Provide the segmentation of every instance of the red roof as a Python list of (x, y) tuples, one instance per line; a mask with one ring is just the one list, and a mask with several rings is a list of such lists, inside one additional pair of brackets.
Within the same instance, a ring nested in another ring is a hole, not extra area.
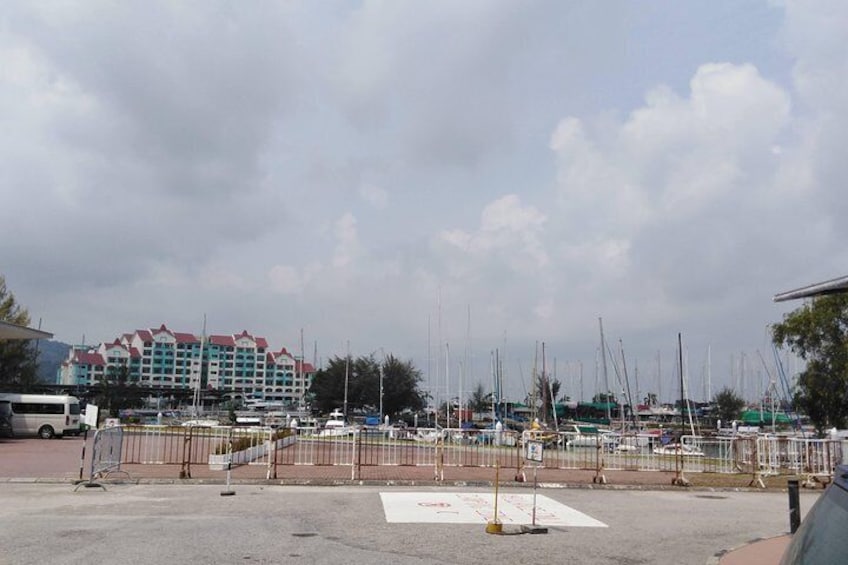
[(153, 340), (152, 334), (151, 334), (149, 330), (136, 330), (135, 334), (138, 335), (141, 340), (145, 342), (149, 342)]
[(232, 336), (212, 335), (208, 337), (211, 344), (222, 346), (234, 346), (235, 344), (234, 340)]
[(100, 354), (88, 352), (78, 351), (74, 357), (74, 361), (79, 364), (84, 365), (101, 366), (105, 365), (103, 358)]
[(177, 343), (199, 343), (200, 339), (193, 334), (187, 333), (174, 332), (173, 336), (174, 335)]
[(120, 340), (116, 338), (115, 341), (109, 344), (104, 344), (105, 349), (108, 350), (117, 347), (121, 349), (125, 349), (125, 347), (120, 341)]
[(153, 335), (160, 333), (166, 333), (173, 336), (174, 334), (164, 325), (166, 324), (162, 324), (158, 330), (152, 330)]
[(299, 361), (296, 361), (296, 370), (304, 374), (309, 374), (317, 372), (314, 367), (311, 363)]

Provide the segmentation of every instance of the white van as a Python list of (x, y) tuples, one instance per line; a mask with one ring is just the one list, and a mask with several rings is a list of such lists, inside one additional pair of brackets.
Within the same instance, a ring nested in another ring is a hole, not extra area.
[(12, 427), (16, 436), (36, 435), (44, 439), (63, 436), (67, 434), (76, 435), (80, 433), (80, 407), (79, 400), (75, 397), (67, 395), (49, 395), (0, 393), (0, 399), (11, 402), (12, 416)]

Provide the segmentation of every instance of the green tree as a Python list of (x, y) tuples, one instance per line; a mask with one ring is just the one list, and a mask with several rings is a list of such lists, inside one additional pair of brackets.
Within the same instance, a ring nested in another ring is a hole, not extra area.
[(823, 435), (825, 429), (833, 427), (844, 428), (848, 419), (848, 294), (834, 294), (814, 298), (809, 302), (784, 316), (783, 322), (772, 326), (772, 341), (778, 346), (787, 346), (806, 362), (806, 368), (800, 374), (793, 393), (795, 408), (809, 417), (819, 435)]
[(723, 422), (728, 423), (739, 418), (745, 405), (745, 401), (729, 387), (724, 387), (714, 396), (713, 401), (715, 408), (715, 417)]
[(425, 407), (425, 396), (419, 388), (421, 380), (421, 373), (414, 366), (411, 361), (402, 361), (389, 354), (383, 362), (383, 413), (395, 418), (407, 409), (417, 413)]
[(357, 410), (375, 413), (379, 410), (381, 398), (381, 368), (382, 370), (382, 399), (383, 413), (395, 417), (405, 410), (419, 411), (424, 407), (426, 398), (419, 388), (421, 374), (413, 365), (411, 361), (402, 361), (389, 354), (381, 364), (372, 356), (362, 356), (355, 359), (340, 357), (331, 358), (326, 369), (319, 370), (313, 379), (310, 391), (313, 397), (313, 408), (320, 412), (329, 412), (344, 405), (346, 373), (347, 381), (348, 414)]
[(142, 407), (144, 403), (143, 394), (134, 384), (130, 383), (130, 370), (125, 364), (120, 366), (111, 366), (105, 375), (99, 378), (96, 387), (93, 391), (93, 403), (111, 417), (118, 417), (121, 410)]
[[(330, 359), (326, 367), (317, 371), (313, 378), (309, 393), (313, 410), (326, 414), (336, 408), (343, 408), (345, 393), (345, 375), (348, 371), (352, 360), (348, 357), (343, 358), (337, 356)], [(352, 398), (349, 390), (347, 395)], [(351, 383), (354, 378), (350, 378)]]
[[(0, 388), (23, 391), (30, 390), (37, 381), (37, 368), (38, 352), (30, 340), (7, 340), (0, 342)], [(0, 275), (0, 320), (22, 326), (29, 326), (30, 320), (28, 312), (16, 302), (14, 295), (7, 289), (5, 278)]]
[(482, 383), (478, 383), (473, 390), (470, 398), (469, 405), (472, 411), (477, 413), (491, 411), (492, 394), (484, 392), (486, 391)]
[(540, 419), (546, 421), (553, 420), (553, 412), (556, 401), (559, 396), (562, 384), (559, 380), (548, 376), (539, 374), (536, 378), (536, 385), (535, 389), (536, 397), (532, 399), (532, 392), (528, 394), (525, 400), (527, 404), (537, 406)]

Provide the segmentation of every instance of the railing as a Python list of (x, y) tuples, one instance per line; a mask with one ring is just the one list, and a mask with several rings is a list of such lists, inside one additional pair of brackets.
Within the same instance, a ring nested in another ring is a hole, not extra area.
[(119, 426), (102, 428), (96, 431), (93, 441), (91, 467), (89, 480), (90, 482), (99, 477), (103, 477), (112, 472), (120, 470), (123, 439), (123, 429)]
[(520, 473), (524, 465), (524, 446), (530, 440), (542, 442), (544, 448), (541, 469), (592, 470), (601, 478), (604, 471), (663, 471), (667, 472), (745, 474), (762, 485), (762, 477), (781, 474), (800, 475), (810, 479), (829, 480), (836, 465), (843, 461), (843, 444), (840, 440), (766, 437), (717, 437), (683, 436), (679, 443), (669, 444), (659, 434), (584, 434), (535, 430), (521, 432), (507, 431), (421, 428), (397, 429), (353, 427), (327, 432), (312, 428), (273, 431), (269, 428), (144, 426), (123, 426), (120, 461), (127, 464), (180, 465), (180, 477), (191, 477), (191, 465), (207, 465), (217, 456), (224, 455), (232, 443), (233, 465), (259, 465), (268, 468), (267, 478), (277, 477), (277, 466), (346, 466), (351, 468), (351, 478), (358, 478), (362, 467), (395, 466), (433, 467), (436, 477), (443, 476), (444, 468), (473, 467), (513, 467)]

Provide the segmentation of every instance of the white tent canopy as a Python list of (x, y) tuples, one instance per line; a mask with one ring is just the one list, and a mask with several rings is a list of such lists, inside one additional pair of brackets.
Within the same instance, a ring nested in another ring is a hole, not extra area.
[(2, 321), (0, 321), (0, 341), (7, 340), (20, 340), (43, 339), (49, 339), (53, 337), (53, 334), (46, 332)]

